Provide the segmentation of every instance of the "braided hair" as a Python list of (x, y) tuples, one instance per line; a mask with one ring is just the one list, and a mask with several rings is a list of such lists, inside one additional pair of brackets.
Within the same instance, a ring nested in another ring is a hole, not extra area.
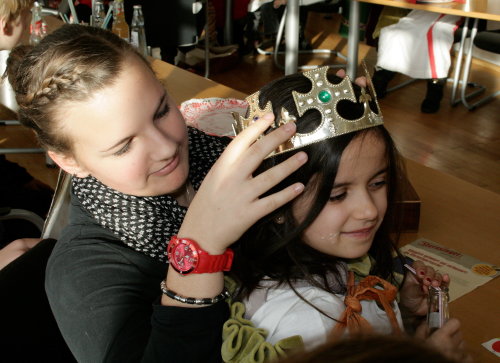
[(13, 49), (7, 63), (7, 72), (8, 78), (16, 94), (16, 99), (19, 106), (19, 118), (22, 124), (34, 130), (40, 144), (43, 148), (66, 154), (72, 153), (70, 140), (61, 130), (61, 112), (67, 102), (79, 102), (87, 100), (97, 91), (113, 85), (122, 69), (124, 61), (129, 55), (134, 54), (141, 58), (151, 70), (149, 63), (128, 43), (107, 30), (74, 24), (63, 26), (47, 36), (36, 46), (19, 46)]

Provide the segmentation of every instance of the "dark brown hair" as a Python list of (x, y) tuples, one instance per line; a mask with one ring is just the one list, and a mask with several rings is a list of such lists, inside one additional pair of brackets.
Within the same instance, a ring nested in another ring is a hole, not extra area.
[[(294, 281), (301, 280), (331, 293), (343, 293), (346, 287), (342, 281), (343, 259), (320, 252), (303, 242), (303, 233), (317, 217), (329, 199), (343, 153), (352, 140), (359, 138), (376, 137), (385, 145), (385, 153), (388, 164), (387, 174), (388, 198), (387, 212), (381, 225), (375, 235), (369, 254), (376, 261), (370, 273), (395, 283), (394, 273), (395, 267), (394, 254), (402, 258), (396, 250), (397, 240), (392, 233), (399, 230), (397, 202), (400, 198), (399, 194), (401, 177), (404, 173), (399, 154), (390, 135), (383, 126), (377, 126), (329, 139), (264, 160), (256, 173), (259, 173), (272, 167), (299, 151), (305, 151), (308, 155), (308, 162), (269, 192), (274, 192), (299, 181), (307, 186), (304, 193), (308, 193), (313, 202), (302, 222), (298, 223), (295, 219), (292, 212), (293, 201), (260, 220), (245, 233), (235, 245), (236, 256), (232, 271), (234, 276), (241, 286), (238, 298), (243, 299), (259, 286), (260, 281), (268, 277), (278, 285), (289, 285), (301, 299), (302, 298), (294, 288)], [(302, 133), (309, 132), (318, 126), (321, 120), (319, 111), (312, 109), (299, 118), (292, 95), (292, 90), (306, 94), (311, 88), (311, 82), (301, 74), (294, 74), (272, 82), (261, 89), (260, 100), (261, 107), (271, 101), (274, 113), (278, 120), (282, 106), (296, 117), (297, 130)], [(349, 119), (358, 119), (363, 113), (363, 105), (345, 101), (337, 109), (343, 117)], [(329, 76), (330, 83), (338, 83), (342, 80), (335, 76)], [(284, 223), (275, 223), (277, 216), (284, 217)], [(360, 94), (360, 87), (353, 85), (357, 98)], [(335, 277), (336, 283), (332, 284), (331, 276)]]

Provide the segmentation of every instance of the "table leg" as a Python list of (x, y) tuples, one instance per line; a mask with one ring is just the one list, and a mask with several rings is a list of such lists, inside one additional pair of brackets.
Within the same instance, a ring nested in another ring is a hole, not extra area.
[[(205, 50), (205, 78), (209, 78), (210, 74), (210, 61), (209, 52), (210, 54), (209, 48), (210, 50), (209, 43), (209, 17), (208, 0), (204, 1), (205, 9), (205, 38), (204, 42)], [(227, 20), (227, 12), (226, 14), (226, 22)], [(227, 27), (225, 30), (226, 31)]]
[(472, 59), (473, 42), (477, 32), (478, 20), (480, 19), (475, 18), (473, 24), (471, 31), (470, 41), (462, 74), (461, 89), (461, 95), (460, 99), (464, 106), (471, 110), (483, 103), (487, 101), (489, 98), (482, 99), (477, 102), (473, 104), (468, 104), (467, 99), (476, 95), (483, 92), (485, 88), (479, 85), (479, 89), (467, 95), (465, 94), (468, 83), (468, 81)]
[(462, 32), (460, 44), (455, 67), (452, 89), (451, 98), (450, 102), (453, 105), (461, 101), (455, 101), (456, 92), (458, 88), (460, 73), (462, 65), (463, 51), (468, 30), (469, 18), (464, 18), (464, 25), (462, 29)]
[(359, 33), (359, 11), (360, 5), (358, 1), (354, 0), (350, 2), (349, 24), (348, 41), (347, 69), (347, 75), (352, 79), (356, 78), (358, 59)]
[(233, 1), (231, 0), (226, 0), (225, 3), (225, 14), (224, 35), (224, 44), (227, 45), (232, 44), (233, 30), (232, 16), (233, 10)]
[(287, 5), (285, 33), (286, 50), (285, 57), (285, 75), (296, 73), (298, 68), (298, 58), (299, 26), (299, 0), (288, 0)]

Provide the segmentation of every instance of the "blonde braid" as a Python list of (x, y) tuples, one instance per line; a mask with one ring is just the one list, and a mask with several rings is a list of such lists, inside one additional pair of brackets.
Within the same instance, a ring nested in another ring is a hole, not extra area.
[[(124, 59), (135, 54), (140, 57), (133, 47), (110, 32), (99, 28), (71, 24), (63, 26), (47, 36), (35, 47), (18, 47), (10, 54), (18, 55), (8, 65), (9, 80), (15, 91), (19, 108), (19, 119), (26, 126), (34, 130), (42, 147), (62, 153), (71, 153), (72, 141), (59, 125), (66, 120), (60, 118), (60, 110), (64, 109), (66, 102), (84, 101), (100, 90), (113, 84), (120, 72)], [(140, 58), (149, 66), (147, 60)]]
[(41, 105), (45, 104), (50, 101), (56, 100), (65, 89), (75, 88), (76, 84), (81, 80), (80, 73), (76, 72), (70, 75), (67, 74), (53, 75), (44, 79), (40, 85), (40, 89), (32, 94), (27, 95), (28, 102), (37, 105)]

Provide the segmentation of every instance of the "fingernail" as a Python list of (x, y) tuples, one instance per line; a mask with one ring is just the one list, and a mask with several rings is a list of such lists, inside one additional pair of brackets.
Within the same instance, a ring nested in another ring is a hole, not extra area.
[(303, 191), (304, 187), (304, 185), (300, 183), (294, 186), (294, 191), (297, 193), (299, 193)]
[(419, 275), (423, 276), (424, 274), (424, 272), (423, 271), (419, 271)]
[(307, 160), (307, 154), (304, 152), (300, 152), (296, 154), (297, 161), (298, 160), (302, 162)]
[(431, 279), (430, 278), (426, 278), (425, 280), (430, 283), (431, 281)]
[(290, 132), (295, 130), (296, 126), (294, 122), (289, 122), (284, 125), (284, 130)]

